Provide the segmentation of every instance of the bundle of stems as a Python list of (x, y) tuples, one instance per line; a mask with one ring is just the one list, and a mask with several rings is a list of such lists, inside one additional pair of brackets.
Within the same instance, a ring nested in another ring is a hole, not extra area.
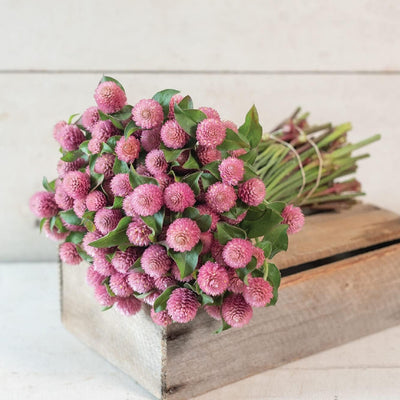
[(321, 210), (339, 209), (354, 204), (357, 197), (363, 195), (360, 184), (353, 176), (357, 169), (357, 164), (359, 160), (369, 157), (369, 154), (353, 155), (354, 151), (380, 139), (380, 135), (373, 136), (354, 144), (348, 142), (348, 133), (351, 129), (351, 123), (346, 123), (336, 126), (329, 123), (315, 126), (310, 126), (307, 121), (308, 113), (300, 115), (300, 107), (292, 115), (280, 124), (272, 132), (263, 135), (254, 165), (266, 185), (267, 195), (267, 201), (282, 201), (313, 210)]

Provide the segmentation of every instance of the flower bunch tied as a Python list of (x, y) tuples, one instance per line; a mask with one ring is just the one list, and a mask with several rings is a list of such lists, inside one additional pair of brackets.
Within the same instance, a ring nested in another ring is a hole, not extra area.
[(40, 220), (40, 227), (50, 239), (61, 241), (58, 254), (64, 263), (76, 265), (84, 261), (88, 262), (87, 280), (103, 310), (114, 309), (127, 316), (134, 315), (143, 307), (149, 307), (152, 320), (161, 326), (192, 321), (201, 307), (213, 318), (222, 321), (220, 330), (232, 327), (242, 327), (251, 320), (254, 307), (272, 306), (277, 302), (280, 272), (270, 260), (279, 252), (288, 248), (287, 233), (299, 232), (305, 220), (300, 209), (280, 201), (267, 202), (265, 185), (253, 167), (262, 137), (262, 130), (255, 107), (251, 108), (240, 127), (229, 121), (223, 121), (217, 111), (208, 107), (194, 108), (191, 98), (169, 89), (157, 93), (150, 99), (141, 100), (133, 106), (128, 105), (124, 87), (113, 78), (103, 77), (94, 93), (96, 105), (66, 121), (56, 123), (54, 137), (60, 146), (61, 158), (57, 165), (58, 177), (51, 181), (43, 180), (44, 191), (34, 194), (30, 201), (31, 210)]

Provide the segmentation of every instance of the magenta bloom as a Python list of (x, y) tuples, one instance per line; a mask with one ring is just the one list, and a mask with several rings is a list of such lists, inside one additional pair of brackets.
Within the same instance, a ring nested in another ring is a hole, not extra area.
[(214, 239), (211, 248), (211, 254), (214, 259), (217, 263), (221, 265), (225, 265), (225, 262), (222, 255), (224, 247), (223, 245), (219, 243), (219, 241)]
[(205, 165), (214, 161), (221, 160), (221, 152), (217, 149), (212, 147), (198, 146), (196, 153), (202, 165)]
[(64, 189), (63, 184), (59, 184), (56, 188), (54, 197), (55, 201), (59, 208), (63, 210), (68, 210), (72, 208), (73, 207), (74, 199), (68, 195)]
[(194, 319), (200, 304), (195, 293), (188, 289), (184, 288), (176, 288), (172, 293), (169, 298), (167, 302), (167, 308), (168, 314), (172, 317), (173, 321), (181, 323), (185, 323), (190, 321)]
[(244, 161), (237, 158), (231, 157), (227, 157), (229, 158), (224, 159), (219, 166), (219, 171), (223, 182), (230, 185), (235, 186), (243, 179), (244, 173)]
[(129, 179), (129, 175), (126, 173), (122, 173), (115, 175), (111, 180), (111, 187), (112, 193), (116, 196), (125, 197), (133, 191), (132, 187), (131, 187)]
[(93, 128), (92, 133), (92, 138), (101, 143), (108, 142), (106, 141), (112, 137), (112, 136), (117, 134), (118, 132), (110, 120), (102, 120), (98, 122), (97, 122)]
[(199, 107), (199, 110), (203, 112), (206, 116), (209, 119), (213, 119), (220, 120), (220, 116), (218, 112), (214, 109), (210, 107)]
[(172, 176), (165, 174), (163, 174), (156, 177), (156, 178), (158, 182), (159, 186), (162, 190), (165, 190), (168, 186), (174, 182), (174, 180)]
[(241, 200), (245, 203), (251, 206), (257, 206), (262, 203), (265, 197), (266, 193), (265, 185), (261, 179), (257, 178), (252, 178), (241, 184), (238, 191), (238, 195)]
[(142, 268), (146, 273), (154, 278), (160, 277), (161, 276), (168, 272), (171, 266), (171, 259), (168, 257), (166, 249), (162, 246), (158, 244), (153, 244), (148, 247), (144, 252), (141, 259), (141, 264)]
[(159, 211), (163, 205), (163, 192), (161, 188), (156, 185), (152, 184), (142, 184), (134, 189), (133, 193), (129, 195), (131, 205), (135, 213), (141, 216), (148, 216), (153, 215)]
[(201, 215), (210, 215), (211, 217), (212, 222), (211, 223), (210, 231), (214, 231), (216, 229), (217, 225), (217, 224), (220, 219), (219, 215), (213, 211), (212, 210), (211, 208), (206, 205), (200, 205), (196, 207), (198, 208), (197, 209)]
[(89, 211), (97, 211), (106, 206), (107, 205), (107, 201), (106, 197), (103, 192), (99, 191), (100, 190), (96, 190), (94, 191), (89, 193), (87, 197), (86, 198), (86, 206)]
[(169, 315), (167, 311), (165, 310), (159, 312), (155, 312), (153, 308), (152, 308), (150, 312), (151, 317), (153, 321), (154, 322), (158, 325), (164, 327), (165, 327), (172, 323), (172, 319)]
[(99, 141), (93, 138), (89, 140), (88, 145), (88, 150), (93, 154), (99, 154), (101, 151), (102, 147), (102, 143)]
[(115, 301), (115, 306), (114, 304), (115, 309), (123, 315), (127, 316), (131, 316), (136, 314), (140, 311), (141, 307), (141, 303), (140, 300), (136, 299), (135, 297), (131, 296), (132, 297), (123, 298), (117, 297)]
[(172, 96), (169, 104), (169, 109), (168, 118), (170, 119), (174, 119), (175, 117), (174, 112), (174, 108), (175, 104), (179, 104), (183, 99), (183, 96), (179, 94), (176, 94)]
[(78, 149), (80, 144), (86, 139), (82, 131), (75, 125), (65, 125), (59, 132), (58, 136), (59, 142), (62, 148), (67, 151), (73, 151)]
[(73, 201), (73, 209), (76, 215), (81, 219), (86, 211), (86, 200), (84, 199), (78, 199)]
[(149, 236), (152, 232), (150, 228), (139, 218), (129, 224), (126, 233), (129, 240), (134, 245), (142, 247), (147, 246), (151, 243)]
[(183, 182), (175, 182), (168, 186), (164, 191), (164, 200), (166, 207), (175, 212), (182, 212), (188, 207), (194, 206), (195, 202), (195, 197), (194, 193), (188, 184)]
[(117, 250), (112, 258), (111, 263), (117, 272), (123, 273), (127, 273), (133, 265), (139, 256), (138, 249), (132, 247), (128, 247), (125, 251)]
[(65, 191), (68, 195), (74, 199), (82, 199), (86, 197), (90, 189), (90, 177), (85, 173), (78, 171), (69, 171), (65, 176), (63, 182), (63, 187)]
[(264, 251), (260, 248), (255, 246), (253, 248), (253, 252), (252, 256), (254, 256), (257, 260), (256, 268), (260, 268), (264, 263), (265, 259)]
[(191, 275), (181, 278), (181, 274), (179, 269), (176, 263), (173, 262), (171, 268), (171, 273), (174, 278), (178, 281), (181, 282), (188, 282), (192, 280), (193, 278), (193, 276)]
[(107, 81), (99, 84), (95, 92), (94, 97), (95, 100), (99, 109), (106, 114), (115, 113), (119, 111), (123, 108), (126, 103), (127, 99), (125, 93), (115, 82), (111, 81)]
[(66, 263), (71, 265), (75, 265), (79, 264), (82, 260), (78, 252), (75, 244), (71, 242), (66, 242), (62, 244), (61, 244), (59, 248), (59, 255), (61, 260)]
[(101, 232), (104, 236), (116, 228), (118, 224), (122, 217), (121, 209), (112, 209), (102, 208), (96, 212), (94, 219), (94, 223), (97, 230)]
[(227, 267), (227, 272), (229, 277), (229, 281), (228, 290), (234, 293), (239, 294), (243, 293), (244, 287), (245, 287), (245, 283), (241, 280), (234, 269)]
[(152, 99), (143, 99), (138, 102), (132, 109), (132, 118), (136, 125), (142, 128), (147, 129), (151, 129), (157, 126), (162, 124), (164, 117), (162, 106), (156, 101)]
[(101, 233), (97, 231), (93, 232), (87, 232), (84, 237), (82, 241), (82, 246), (84, 250), (89, 256), (94, 257), (96, 254), (105, 253), (107, 249), (97, 248), (90, 246), (90, 243), (94, 242), (102, 237)]
[(213, 234), (209, 231), (205, 232), (201, 232), (200, 237), (203, 247), (202, 248), (201, 254), (206, 254), (210, 252), (212, 244), (214, 239)]
[(248, 286), (244, 286), (243, 295), (245, 300), (250, 306), (255, 307), (263, 307), (270, 303), (270, 302), (273, 297), (273, 289), (269, 282), (265, 281), (263, 278), (259, 277), (254, 278), (249, 276), (248, 281)]
[(223, 123), (226, 129), (229, 129), (235, 132), (236, 133), (238, 133), (238, 128), (236, 124), (234, 122), (227, 120), (228, 121), (223, 121)]
[(68, 125), (66, 121), (60, 121), (54, 126), (53, 131), (53, 135), (54, 139), (58, 142), (60, 142), (60, 135), (64, 127)]
[(132, 288), (128, 285), (127, 279), (127, 275), (125, 274), (119, 273), (117, 272), (112, 275), (111, 275), (109, 283), (111, 289), (117, 296), (122, 297), (129, 297), (133, 292)]
[(214, 319), (216, 320), (220, 320), (222, 319), (221, 314), (221, 309), (219, 306), (215, 305), (205, 305), (204, 308), (208, 315)]
[(52, 193), (43, 191), (35, 193), (31, 198), (29, 202), (30, 208), (33, 214), (34, 214), (39, 218), (49, 218), (56, 215), (58, 212), (58, 206), (55, 199), (55, 195)]
[(217, 296), (223, 294), (228, 287), (229, 281), (228, 274), (224, 267), (210, 261), (208, 261), (200, 267), (198, 274), (197, 281), (201, 290), (205, 293), (212, 296)]
[(209, 207), (214, 211), (218, 213), (229, 211), (236, 203), (237, 197), (235, 191), (232, 186), (226, 184), (221, 182), (217, 182), (208, 188), (206, 194), (206, 202)]
[(134, 218), (138, 217), (138, 214), (134, 211), (133, 207), (132, 192), (131, 192), (124, 198), (123, 203), (123, 209), (126, 215)]
[(67, 162), (60, 160), (58, 161), (57, 166), (57, 172), (59, 176), (59, 177), (64, 178), (65, 174), (71, 171), (75, 171), (81, 169), (79, 168), (83, 168), (86, 164), (85, 160), (81, 158), (78, 158), (78, 159), (72, 162)]
[(196, 133), (196, 137), (200, 145), (208, 147), (215, 147), (223, 143), (226, 135), (226, 128), (220, 120), (214, 119), (205, 119), (198, 124)]
[(53, 229), (50, 229), (50, 224), (49, 220), (46, 220), (43, 226), (43, 230), (47, 238), (54, 241), (61, 241), (66, 239), (66, 238), (69, 234), (69, 232), (59, 232), (57, 228), (54, 225)]
[(116, 273), (116, 272), (111, 263), (107, 260), (106, 255), (105, 253), (95, 253), (95, 255), (93, 258), (93, 266), (94, 270), (105, 277)]
[(81, 119), (81, 123), (85, 129), (86, 129), (91, 132), (92, 132), (92, 130), (96, 124), (100, 119), (100, 118), (97, 107), (91, 107), (87, 109), (86, 109), (82, 115)]
[(97, 158), (97, 159), (94, 166), (94, 172), (100, 174), (104, 174), (104, 178), (107, 179), (111, 178), (114, 174), (113, 172), (113, 168), (115, 160), (115, 156), (114, 155), (109, 153), (106, 153)]
[(109, 307), (113, 305), (115, 301), (115, 298), (110, 296), (105, 286), (103, 285), (98, 285), (95, 289), (94, 293), (96, 299), (102, 307)]
[(166, 240), (169, 247), (176, 251), (181, 252), (189, 251), (199, 242), (201, 230), (194, 221), (188, 218), (178, 218), (168, 227)]
[(145, 273), (134, 271), (132, 271), (128, 274), (127, 279), (128, 283), (133, 290), (138, 293), (143, 294), (148, 292), (154, 288), (154, 279), (149, 275)]
[(233, 327), (241, 327), (249, 323), (253, 315), (253, 311), (250, 305), (246, 303), (246, 302), (241, 294), (234, 294), (227, 297), (224, 301), (222, 308), (222, 316), (229, 325)]
[(232, 268), (244, 268), (251, 260), (253, 252), (253, 246), (251, 242), (244, 239), (236, 238), (229, 241), (225, 246), (222, 253), (225, 263)]
[(282, 215), (281, 215), (283, 219), (282, 224), (287, 224), (288, 228), (287, 233), (289, 234), (293, 234), (297, 233), (303, 228), (305, 220), (304, 216), (300, 207), (296, 207), (290, 204), (283, 209)]
[(150, 152), (151, 150), (158, 149), (161, 143), (160, 130), (159, 128), (153, 128), (155, 129), (148, 130), (144, 130), (141, 135), (140, 139), (140, 143), (142, 147), (146, 152)]
[(154, 279), (154, 283), (156, 288), (161, 291), (163, 291), (167, 289), (169, 287), (177, 285), (178, 282), (171, 276), (164, 275)]
[(178, 149), (183, 148), (188, 141), (190, 136), (186, 133), (180, 126), (175, 119), (171, 119), (162, 126), (160, 134), (161, 135), (161, 139), (165, 146), (174, 149)]
[(102, 284), (103, 280), (104, 280), (104, 276), (95, 271), (92, 265), (90, 265), (87, 270), (86, 276), (86, 280), (89, 285), (95, 288), (96, 287)]
[(161, 150), (152, 150), (146, 155), (145, 164), (148, 171), (154, 176), (158, 176), (163, 174), (167, 171), (168, 167), (168, 164), (165, 158), (164, 152)]
[(115, 147), (115, 152), (119, 160), (124, 161), (128, 163), (132, 163), (134, 161), (139, 157), (140, 147), (140, 142), (134, 136), (130, 136), (127, 140), (122, 136), (118, 141)]

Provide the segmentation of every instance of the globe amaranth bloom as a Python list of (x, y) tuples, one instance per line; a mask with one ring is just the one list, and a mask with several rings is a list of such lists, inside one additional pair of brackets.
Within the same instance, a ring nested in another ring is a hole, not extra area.
[(220, 295), (225, 292), (228, 286), (229, 282), (229, 278), (226, 269), (218, 264), (208, 261), (200, 267), (197, 278), (197, 281), (201, 290), (205, 293), (212, 296), (216, 296)]
[(168, 164), (165, 158), (164, 152), (161, 150), (156, 149), (151, 151), (146, 155), (145, 164), (147, 169), (152, 175), (157, 177), (158, 176), (163, 174), (167, 171), (168, 167)]
[(165, 310), (159, 312), (155, 312), (153, 308), (152, 308), (150, 312), (151, 317), (153, 321), (154, 322), (158, 325), (164, 327), (165, 327), (172, 323), (172, 319), (169, 315), (167, 311)]
[(145, 273), (136, 271), (130, 271), (127, 277), (127, 281), (131, 288), (136, 292), (142, 294), (146, 293), (150, 291), (154, 288), (154, 279), (149, 275)]
[(167, 208), (175, 212), (182, 212), (188, 207), (194, 206), (195, 202), (195, 197), (194, 193), (188, 184), (183, 182), (176, 182), (169, 185), (164, 191), (164, 202)]
[(156, 185), (152, 184), (143, 184), (138, 186), (137, 186), (129, 196), (130, 201), (132, 208), (137, 215), (142, 216), (148, 216), (156, 214), (160, 210), (163, 205), (163, 192), (161, 188)]
[(175, 104), (179, 104), (183, 99), (183, 96), (179, 94), (176, 94), (172, 96), (169, 104), (169, 108), (168, 119), (174, 119), (175, 117), (174, 112), (174, 108)]
[(30, 199), (29, 205), (32, 212), (39, 218), (49, 218), (56, 215), (58, 212), (58, 206), (56, 202), (54, 193), (42, 191), (34, 194)]
[(189, 136), (181, 127), (176, 120), (172, 119), (164, 124), (161, 129), (160, 135), (162, 141), (166, 147), (174, 149), (180, 149), (184, 147), (189, 140)]
[(247, 240), (238, 238), (234, 238), (227, 243), (224, 247), (222, 255), (224, 260), (226, 264), (232, 268), (244, 268), (251, 260), (253, 253), (253, 246), (251, 242)]
[(127, 99), (125, 93), (115, 82), (111, 81), (107, 81), (99, 84), (95, 91), (94, 98), (99, 109), (106, 114), (115, 113), (119, 111), (123, 108), (126, 103)]
[(255, 307), (263, 307), (270, 303), (270, 302), (273, 297), (273, 288), (270, 283), (266, 281), (260, 277), (248, 277), (248, 285), (244, 287), (243, 294), (245, 300), (250, 306)]
[(61, 260), (66, 263), (71, 265), (75, 265), (79, 264), (82, 260), (78, 252), (75, 244), (71, 242), (66, 242), (62, 244), (61, 244), (59, 248), (59, 255)]
[(199, 107), (199, 110), (203, 112), (206, 116), (209, 119), (213, 119), (220, 120), (220, 116), (218, 112), (214, 109), (210, 107)]
[(208, 315), (214, 319), (216, 320), (220, 320), (222, 319), (221, 314), (221, 307), (216, 305), (205, 305), (204, 308)]
[(107, 201), (106, 197), (103, 192), (99, 191), (100, 190), (96, 190), (89, 193), (86, 198), (86, 206), (89, 211), (97, 211), (106, 206), (107, 205)]
[(126, 233), (129, 241), (136, 246), (142, 247), (147, 246), (151, 243), (149, 236), (152, 232), (152, 231), (139, 217), (131, 222), (128, 226)]
[(283, 219), (282, 224), (287, 224), (288, 228), (287, 233), (289, 234), (293, 234), (297, 233), (303, 228), (305, 220), (303, 213), (300, 207), (292, 206), (294, 205), (288, 204), (284, 209), (281, 215)]
[(167, 302), (167, 312), (175, 322), (184, 323), (188, 322), (194, 319), (196, 315), (197, 311), (200, 306), (197, 296), (194, 292), (186, 288), (176, 288), (171, 294)]
[(168, 257), (166, 249), (162, 246), (158, 244), (153, 244), (148, 247), (144, 252), (141, 259), (141, 264), (142, 268), (146, 273), (154, 278), (160, 277), (161, 276), (168, 272), (171, 266), (171, 259)]
[(117, 272), (113, 274), (112, 274), (109, 281), (109, 285), (114, 294), (115, 294), (120, 297), (129, 297), (133, 292), (132, 288), (128, 285), (127, 278), (127, 274)]
[(211, 217), (211, 222), (210, 231), (214, 231), (216, 229), (217, 225), (217, 224), (220, 219), (219, 215), (216, 213), (209, 207), (206, 205), (202, 204), (198, 206), (197, 207), (198, 212), (199, 210), (200, 215), (210, 215)]
[(96, 212), (94, 219), (94, 223), (98, 231), (105, 235), (114, 230), (117, 226), (122, 217), (121, 209), (114, 209), (102, 208)]
[(127, 316), (131, 316), (136, 314), (140, 311), (141, 307), (141, 301), (132, 296), (129, 297), (125, 298), (117, 297), (115, 300), (114, 306), (117, 311), (123, 315)]
[(226, 128), (220, 120), (214, 119), (205, 119), (198, 124), (196, 132), (196, 137), (200, 145), (208, 147), (215, 147), (223, 143), (226, 135)]
[(73, 209), (76, 215), (81, 219), (86, 211), (86, 199), (75, 199), (73, 203)]
[(140, 148), (140, 143), (138, 139), (131, 135), (127, 140), (125, 137), (121, 137), (117, 142), (115, 148), (115, 152), (119, 160), (129, 163), (131, 163), (136, 160), (139, 156)]
[(251, 206), (257, 206), (262, 203), (266, 195), (266, 191), (264, 183), (261, 179), (257, 178), (251, 178), (240, 185), (238, 192), (239, 198), (245, 203)]
[(228, 266), (227, 271), (229, 277), (229, 281), (228, 290), (234, 293), (239, 294), (243, 293), (244, 287), (245, 287), (245, 283), (240, 279), (235, 270), (235, 269), (229, 267)]
[(252, 317), (253, 313), (252, 307), (246, 302), (241, 294), (232, 294), (225, 298), (222, 307), (222, 317), (230, 326), (235, 327), (241, 327), (249, 323)]
[(99, 174), (103, 174), (105, 179), (108, 179), (114, 176), (113, 169), (114, 164), (115, 160), (115, 156), (114, 155), (109, 153), (105, 153), (96, 159), (94, 166), (94, 172)]
[(168, 227), (166, 240), (169, 247), (176, 251), (181, 252), (189, 251), (197, 244), (200, 239), (200, 235), (201, 231), (196, 222), (188, 218), (178, 218)]
[(86, 197), (90, 189), (90, 177), (85, 173), (78, 171), (69, 171), (65, 176), (63, 180), (63, 187), (65, 191), (68, 195), (74, 199), (81, 199)]
[(208, 187), (205, 197), (207, 205), (214, 211), (218, 213), (229, 211), (236, 203), (237, 197), (234, 188), (231, 186), (221, 182), (218, 182)]
[(90, 132), (92, 132), (92, 130), (96, 124), (100, 119), (100, 118), (97, 107), (93, 106), (85, 110), (83, 114), (82, 113), (81, 122), (82, 126)]
[(162, 124), (164, 117), (163, 109), (161, 105), (156, 101), (152, 99), (143, 99), (138, 102), (132, 109), (132, 118), (136, 125), (142, 128), (147, 129), (151, 129), (157, 126)]
[(157, 149), (159, 148), (161, 143), (160, 130), (159, 128), (154, 128), (150, 130), (144, 130), (141, 135), (140, 140), (141, 147), (147, 152), (149, 152), (152, 150)]
[(216, 148), (212, 147), (200, 146), (198, 146), (196, 150), (196, 154), (202, 165), (206, 165), (210, 163), (221, 159), (222, 156), (220, 151)]
[(57, 166), (57, 172), (60, 178), (63, 178), (67, 172), (74, 171), (78, 170), (82, 168), (86, 165), (86, 161), (82, 158), (78, 158), (77, 160), (71, 162), (67, 162), (60, 160), (58, 161)]
[(117, 272), (123, 273), (127, 273), (139, 257), (139, 253), (137, 248), (132, 247), (128, 247), (125, 251), (119, 250), (116, 251), (111, 261), (111, 263)]
[(67, 124), (59, 130), (58, 135), (58, 140), (62, 148), (66, 151), (73, 151), (78, 149), (80, 145), (85, 139), (83, 132), (75, 125), (69, 125)]
[(69, 232), (59, 232), (57, 227), (55, 225), (51, 230), (50, 228), (50, 224), (49, 220), (46, 220), (43, 226), (43, 230), (47, 238), (54, 241), (61, 241), (66, 239), (66, 238), (69, 234)]
[(230, 185), (235, 186), (243, 179), (244, 173), (244, 164), (243, 160), (237, 158), (231, 157), (227, 157), (229, 158), (224, 159), (219, 166), (219, 171), (223, 182)]
[(111, 179), (111, 190), (115, 197), (116, 196), (125, 197), (133, 191), (132, 187), (129, 180), (129, 175), (126, 173), (120, 173), (116, 175)]
[(97, 122), (94, 126), (92, 130), (92, 138), (101, 143), (105, 143), (106, 142), (114, 135), (118, 134), (118, 131), (114, 126), (110, 120), (102, 120)]

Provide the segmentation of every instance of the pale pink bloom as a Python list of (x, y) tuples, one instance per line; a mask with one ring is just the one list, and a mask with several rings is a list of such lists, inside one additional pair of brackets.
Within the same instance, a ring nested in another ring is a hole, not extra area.
[(109, 153), (105, 153), (96, 159), (94, 167), (94, 172), (99, 174), (103, 174), (105, 179), (109, 179), (114, 176), (113, 169), (114, 164), (115, 160), (115, 156), (114, 155)]
[(283, 209), (282, 216), (283, 219), (282, 224), (287, 224), (288, 228), (287, 233), (289, 234), (293, 234), (297, 233), (303, 228), (305, 220), (304, 215), (300, 207), (296, 207), (290, 204)]
[(96, 190), (89, 193), (86, 198), (86, 206), (89, 211), (97, 211), (99, 210), (107, 205), (107, 201), (106, 197), (103, 192), (99, 191), (100, 190)]
[(121, 110), (125, 105), (127, 100), (126, 96), (124, 92), (115, 82), (111, 81), (107, 81), (99, 84), (95, 91), (94, 98), (99, 109), (106, 114), (115, 113)]
[(163, 205), (163, 192), (161, 188), (156, 185), (152, 184), (142, 184), (134, 189), (133, 193), (128, 196), (131, 202), (131, 205), (135, 213), (141, 216), (148, 216), (153, 215), (159, 211)]
[(213, 147), (199, 146), (198, 145), (196, 152), (197, 155), (202, 165), (206, 165), (209, 163), (219, 160), (221, 160), (221, 152), (217, 149)]
[(82, 113), (81, 122), (83, 127), (89, 131), (92, 132), (92, 130), (96, 124), (100, 119), (100, 118), (97, 107), (93, 106), (85, 110), (83, 114)]
[(85, 173), (78, 171), (69, 171), (65, 176), (63, 180), (63, 188), (68, 195), (74, 199), (82, 199), (86, 197), (90, 189), (90, 177)]
[(269, 282), (265, 281), (263, 278), (259, 277), (254, 278), (249, 276), (248, 281), (248, 285), (244, 287), (243, 294), (244, 298), (248, 304), (254, 307), (263, 307), (270, 303), (270, 302), (273, 297), (273, 289)]
[(229, 282), (229, 278), (225, 268), (216, 263), (210, 262), (212, 261), (208, 261), (200, 267), (197, 278), (197, 281), (201, 290), (205, 293), (212, 296), (216, 296), (220, 295), (225, 292), (228, 286)]
[(39, 218), (49, 218), (56, 215), (58, 212), (58, 206), (56, 202), (54, 193), (42, 191), (41, 192), (37, 192), (31, 197), (29, 202), (30, 208), (33, 214), (34, 214)]
[(248, 304), (246, 302), (241, 294), (232, 294), (225, 299), (222, 306), (222, 317), (230, 326), (235, 327), (241, 327), (249, 323), (252, 317), (253, 313), (252, 307)]
[(148, 246), (151, 242), (149, 236), (152, 232), (150, 228), (139, 218), (129, 224), (126, 233), (129, 241), (133, 244), (141, 247)]
[(194, 193), (188, 184), (183, 182), (175, 182), (168, 186), (164, 191), (164, 202), (167, 208), (175, 212), (182, 212), (188, 207), (193, 207), (196, 201)]
[(265, 185), (261, 179), (257, 178), (252, 178), (241, 184), (238, 191), (238, 195), (241, 200), (245, 203), (251, 206), (257, 206), (262, 203), (265, 197), (266, 193)]
[(141, 301), (132, 296), (131, 297), (125, 298), (117, 297), (115, 301), (115, 305), (114, 306), (117, 311), (123, 315), (127, 316), (131, 316), (136, 314), (140, 311), (142, 303), (140, 302)]
[(151, 317), (153, 321), (154, 322), (158, 325), (164, 327), (165, 327), (172, 323), (172, 319), (169, 315), (167, 311), (165, 310), (159, 312), (155, 312), (153, 308), (152, 308), (150, 312)]
[(131, 163), (136, 160), (139, 156), (140, 148), (140, 143), (138, 139), (133, 136), (129, 136), (127, 140), (125, 137), (121, 137), (116, 144), (115, 148), (115, 152), (119, 160), (127, 162), (127, 163)]
[(173, 321), (181, 323), (185, 323), (190, 321), (194, 319), (200, 304), (195, 293), (188, 289), (184, 288), (176, 288), (172, 293), (169, 298), (167, 302), (167, 308), (168, 314), (172, 317)]
[(179, 149), (184, 147), (189, 140), (189, 136), (180, 126), (176, 120), (171, 119), (165, 123), (162, 127), (160, 133), (161, 139), (165, 146), (174, 149)]
[(232, 268), (244, 268), (251, 260), (253, 253), (253, 246), (251, 242), (247, 240), (238, 238), (234, 238), (227, 243), (224, 248), (222, 253), (225, 263)]
[(236, 203), (237, 197), (234, 188), (231, 186), (221, 182), (218, 182), (208, 187), (205, 197), (207, 205), (214, 211), (218, 213), (229, 211)]
[(198, 124), (196, 132), (196, 137), (200, 145), (208, 147), (215, 147), (223, 143), (226, 135), (226, 128), (220, 120), (214, 119), (205, 119)]
[(147, 169), (153, 176), (157, 176), (165, 174), (168, 168), (168, 164), (165, 158), (164, 152), (161, 150), (154, 149), (156, 150), (151, 150), (146, 156), (145, 160), (145, 164)]
[(237, 158), (231, 157), (227, 157), (229, 158), (224, 159), (219, 166), (219, 171), (223, 182), (230, 185), (235, 186), (243, 179), (244, 173), (244, 162)]
[(168, 257), (166, 249), (162, 246), (158, 244), (153, 244), (148, 247), (144, 252), (141, 259), (141, 264), (142, 268), (146, 273), (154, 278), (160, 277), (161, 276), (168, 272), (171, 266), (171, 259)]
[(142, 128), (147, 129), (151, 129), (157, 126), (162, 124), (164, 117), (162, 106), (156, 101), (152, 99), (143, 99), (138, 102), (132, 109), (132, 118), (136, 125)]
[(62, 244), (61, 244), (59, 248), (59, 255), (61, 260), (66, 263), (71, 265), (75, 265), (79, 264), (82, 260), (78, 252), (75, 244), (71, 242), (66, 242)]
[(129, 175), (126, 173), (120, 173), (116, 175), (111, 179), (111, 187), (112, 193), (116, 196), (125, 197), (133, 191), (132, 187), (131, 187), (129, 179)]
[(94, 219), (94, 223), (97, 230), (101, 232), (104, 236), (116, 228), (118, 224), (122, 217), (121, 209), (114, 209), (102, 208), (96, 212)]
[(176, 251), (181, 252), (190, 251), (198, 242), (200, 238), (200, 229), (194, 221), (188, 218), (178, 218), (168, 227), (166, 240), (169, 247)]

